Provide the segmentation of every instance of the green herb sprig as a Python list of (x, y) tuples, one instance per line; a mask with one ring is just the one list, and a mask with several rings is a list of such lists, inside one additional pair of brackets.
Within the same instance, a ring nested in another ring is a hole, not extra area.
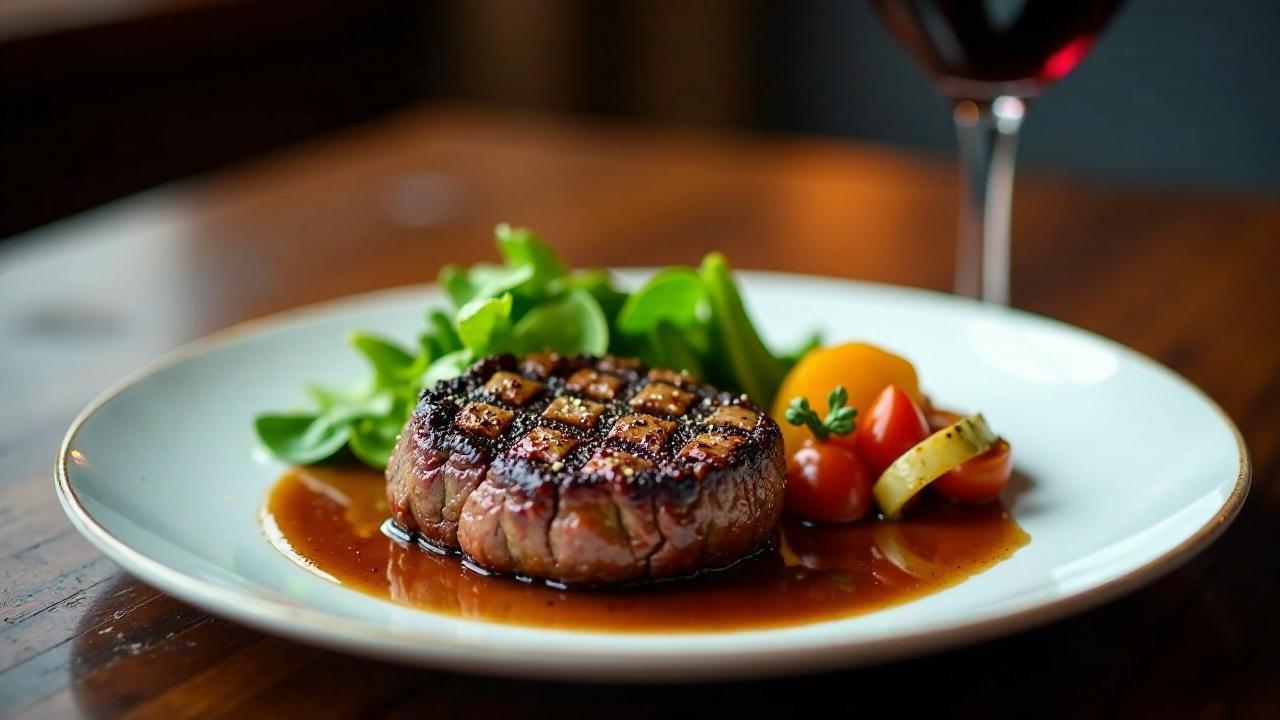
[(852, 433), (856, 426), (855, 418), (857, 411), (852, 407), (846, 407), (847, 399), (847, 392), (843, 385), (838, 385), (830, 393), (828, 397), (829, 412), (825, 418), (820, 419), (818, 414), (811, 407), (806, 397), (794, 397), (785, 412), (787, 422), (796, 426), (807, 426), (817, 440), (822, 441), (832, 435), (843, 436)]

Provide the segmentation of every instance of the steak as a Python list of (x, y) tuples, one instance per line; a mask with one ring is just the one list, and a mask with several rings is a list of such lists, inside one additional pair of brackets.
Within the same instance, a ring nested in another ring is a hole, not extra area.
[(722, 392), (675, 371), (645, 368), (639, 361), (613, 357), (566, 357), (538, 352), (521, 359), (506, 354), (480, 360), (464, 374), (425, 390), (401, 435), (387, 468), (387, 495), (393, 522), (431, 548), (460, 554), (483, 570), (571, 585), (593, 585), (680, 577), (732, 564), (767, 543), (782, 509), (785, 475), (782, 438), (777, 423), (745, 397)]

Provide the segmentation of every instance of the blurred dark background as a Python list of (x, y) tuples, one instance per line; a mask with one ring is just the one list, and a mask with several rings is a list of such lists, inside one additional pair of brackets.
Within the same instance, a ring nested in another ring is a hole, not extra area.
[[(953, 141), (948, 108), (862, 0), (628, 0), (606, 3), (585, 0), (0, 0), (0, 238), (148, 187), (211, 169), (429, 99), (459, 99), (527, 109), (624, 117), (646, 122), (845, 136), (949, 155)], [(1280, 4), (1269, 0), (1128, 0), (1083, 65), (1036, 102), (1025, 127), (1020, 166), (1120, 183), (1142, 182), (1272, 195), (1280, 191), (1280, 80)]]

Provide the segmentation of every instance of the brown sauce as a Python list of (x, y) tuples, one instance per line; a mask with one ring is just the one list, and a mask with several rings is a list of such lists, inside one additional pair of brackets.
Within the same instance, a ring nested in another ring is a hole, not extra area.
[(458, 558), (434, 554), (386, 537), (380, 529), (388, 515), (381, 474), (361, 467), (307, 467), (290, 470), (272, 490), (263, 514), (264, 527), (275, 546), (303, 566), (349, 588), (431, 612), (477, 620), (550, 628), (586, 628), (621, 631), (739, 629), (795, 625), (850, 616), (880, 609), (950, 587), (1007, 558), (1030, 540), (1001, 505), (959, 506), (941, 502), (922, 502), (899, 523), (874, 520), (841, 527), (811, 527), (785, 519), (781, 526), (778, 546), (725, 570), (690, 579), (612, 590), (565, 590), (509, 578), (483, 575), (464, 567)]

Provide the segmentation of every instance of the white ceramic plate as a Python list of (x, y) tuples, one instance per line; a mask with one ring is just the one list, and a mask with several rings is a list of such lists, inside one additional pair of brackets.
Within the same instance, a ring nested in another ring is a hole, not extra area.
[(770, 341), (789, 344), (816, 327), (830, 340), (868, 338), (914, 360), (926, 390), (949, 406), (978, 409), (1014, 444), (1018, 468), (1034, 480), (1011, 509), (1032, 540), (1012, 558), (951, 589), (872, 614), (790, 628), (725, 632), (625, 634), (522, 628), (433, 615), (354, 592), (302, 569), (271, 547), (258, 524), (258, 510), (284, 467), (256, 453), (250, 420), (257, 411), (302, 406), (302, 381), (343, 381), (364, 370), (341, 340), (351, 326), (407, 338), (419, 326), (424, 307), (440, 298), (432, 288), (393, 290), (346, 300), (245, 325), (188, 347), (103, 394), (70, 427), (58, 463), (57, 493), (76, 527), (128, 572), (187, 602), (269, 632), (361, 654), (456, 670), (574, 680), (710, 679), (813, 670), (883, 660), (1007, 633), (1082, 610), (1150, 581), (1204, 548), (1234, 518), (1247, 492), (1250, 468), (1240, 434), (1214, 402), (1173, 372), (1111, 341), (1042, 317), (927, 292), (811, 277), (745, 273), (741, 277), (752, 312)]

